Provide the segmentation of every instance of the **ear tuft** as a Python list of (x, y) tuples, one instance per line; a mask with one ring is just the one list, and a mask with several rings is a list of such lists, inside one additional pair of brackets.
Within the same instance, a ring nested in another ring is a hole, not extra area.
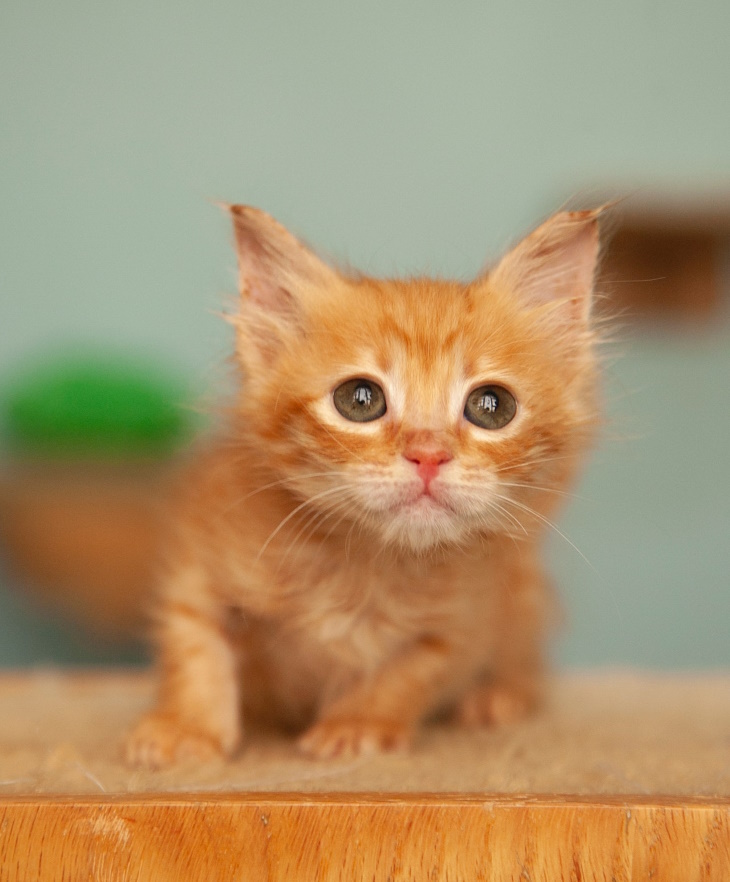
[(535, 308), (555, 303), (562, 320), (586, 325), (590, 316), (593, 285), (600, 251), (599, 218), (604, 209), (599, 209), (556, 213), (505, 255), (489, 276), (490, 283), (496, 287), (508, 289), (523, 301), (528, 308)]

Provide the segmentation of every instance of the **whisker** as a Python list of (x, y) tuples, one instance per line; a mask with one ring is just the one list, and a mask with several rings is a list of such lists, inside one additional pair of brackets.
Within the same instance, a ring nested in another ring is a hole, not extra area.
[(529, 535), (528, 531), (518, 518), (498, 503), (493, 500), (489, 500), (489, 506), (505, 516), (523, 532), (525, 536)]
[(530, 507), (501, 494), (497, 494), (498, 498), (509, 504), (513, 505), (540, 521), (550, 528), (570, 546), (575, 550), (575, 551), (593, 571), (600, 577), (600, 573), (598, 571), (585, 555), (554, 523)]
[(533, 458), (522, 455), (506, 462), (493, 470), (498, 473), (509, 469), (517, 465), (525, 465), (530, 466), (565, 460), (574, 458), (575, 454), (566, 454), (564, 455)]
[(562, 497), (585, 501), (585, 497), (580, 496), (572, 493), (555, 488), (519, 482), (506, 482), (500, 481), (500, 486), (505, 487), (525, 488), (543, 492), (553, 493)]
[[(324, 538), (324, 543), (328, 540), (334, 531), (344, 519), (348, 516), (349, 512), (345, 509), (327, 532)], [(317, 562), (315, 557), (310, 564), (303, 582), (309, 583), (310, 581), (311, 574)], [(338, 510), (335, 506), (328, 515), (318, 526), (320, 526)]]
[[(325, 508), (319, 511), (315, 511), (308, 520), (306, 520), (294, 538), (290, 543), (283, 555), (280, 561), (278, 571), (287, 556), (297, 544), (299, 541), (299, 553), (303, 550), (315, 531), (321, 527), (328, 519), (340, 509), (341, 501), (335, 499), (333, 504), (329, 508)], [(350, 488), (342, 487), (341, 489), (345, 495)]]
[[(358, 521), (354, 520), (347, 534), (345, 542), (345, 558), (349, 563), (352, 534), (355, 526), (358, 526)], [(363, 525), (359, 524), (360, 530), (362, 530), (362, 526)]]
[(348, 474), (343, 470), (331, 470), (326, 472), (321, 472), (307, 473), (287, 478), (278, 479), (261, 486), (239, 498), (226, 509), (226, 513), (248, 499), (268, 489), (302, 480), (312, 479), (322, 477), (339, 477)]
[[(489, 508), (494, 508), (500, 513), (510, 517), (510, 519), (526, 536), (530, 536), (523, 524), (515, 517), (511, 515), (503, 508), (492, 501)], [(495, 527), (495, 523), (484, 514), (481, 514), (479, 519), (487, 535), (494, 533)], [(511, 529), (505, 529), (502, 523), (498, 522), (503, 534), (511, 539), (516, 549), (519, 549), (519, 536), (514, 533)], [(483, 546), (487, 540), (486, 535), (481, 535), (481, 540)]]
[(322, 498), (338, 492), (342, 492), (343, 488), (341, 485), (334, 488), (330, 488), (319, 493), (305, 500), (290, 512), (278, 525), (267, 538), (258, 553), (255, 560), (258, 561), (271, 542), (281, 530), (298, 512)]

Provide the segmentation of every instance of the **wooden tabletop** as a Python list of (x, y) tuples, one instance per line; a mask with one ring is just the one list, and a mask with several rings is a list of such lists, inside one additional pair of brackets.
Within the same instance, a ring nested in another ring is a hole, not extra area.
[(226, 879), (564, 879), (730, 879), (730, 673), (665, 675), (618, 671), (564, 674), (556, 679), (543, 712), (526, 722), (506, 728), (472, 732), (444, 725), (427, 728), (410, 753), (349, 761), (316, 762), (299, 757), (291, 740), (272, 732), (251, 732), (243, 752), (231, 762), (195, 763), (156, 773), (128, 770), (121, 761), (120, 742), (128, 726), (152, 700), (154, 685), (150, 675), (117, 671), (73, 673), (41, 670), (0, 675), (0, 880), (11, 879)]

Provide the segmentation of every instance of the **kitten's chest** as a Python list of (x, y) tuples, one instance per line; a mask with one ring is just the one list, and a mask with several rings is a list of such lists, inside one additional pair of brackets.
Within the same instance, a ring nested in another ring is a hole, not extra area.
[(258, 524), (250, 532), (230, 531), (227, 537), (238, 541), (226, 543), (227, 579), (233, 591), (230, 602), (274, 624), (283, 647), (288, 643), (304, 657), (311, 655), (359, 669), (375, 669), (383, 660), (420, 637), (430, 635), (464, 643), (483, 630), (493, 604), (492, 578), (484, 575), (492, 569), (462, 553), (450, 559), (428, 560), (395, 556), (374, 542), (316, 542), (313, 538), (298, 544), (272, 541), (267, 545), (260, 541)]
[(392, 655), (403, 642), (407, 641), (411, 629), (375, 608), (344, 610), (334, 609), (320, 611), (317, 615), (304, 615), (292, 623), (300, 641), (309, 644), (315, 643), (326, 655), (339, 662), (355, 668), (368, 670), (377, 668), (383, 659)]
[(282, 623), (296, 639), (315, 645), (334, 659), (361, 669), (375, 669), (386, 658), (424, 635), (456, 636), (470, 629), (475, 619), (475, 604), (472, 595), (455, 575), (424, 570), (414, 574), (408, 567), (370, 565), (361, 562), (344, 562), (311, 574), (309, 582), (293, 574), (291, 578), (291, 602), (282, 618)]

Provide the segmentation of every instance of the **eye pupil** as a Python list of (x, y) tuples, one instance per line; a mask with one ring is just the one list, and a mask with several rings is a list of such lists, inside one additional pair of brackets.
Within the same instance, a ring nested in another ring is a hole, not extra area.
[(369, 407), (372, 401), (372, 391), (369, 386), (359, 385), (355, 391), (354, 398), (357, 403), (362, 406)]
[(383, 416), (387, 409), (385, 395), (381, 387), (374, 382), (361, 378), (356, 378), (343, 383), (334, 390), (333, 397), (333, 402), (338, 412), (347, 419), (354, 422), (367, 422), (376, 420)]
[(484, 411), (491, 414), (495, 413), (499, 405), (499, 401), (496, 395), (492, 393), (485, 393), (479, 400), (479, 407)]

